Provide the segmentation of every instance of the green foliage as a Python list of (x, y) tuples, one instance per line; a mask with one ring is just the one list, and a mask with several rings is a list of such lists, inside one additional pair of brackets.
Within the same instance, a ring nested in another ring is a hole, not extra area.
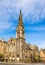
[(34, 60), (35, 58), (35, 62), (39, 62), (39, 58), (40, 60), (39, 56), (35, 56)]
[(0, 61), (4, 61), (4, 54), (2, 53), (0, 53)]
[(25, 63), (30, 63), (32, 61), (28, 59), (23, 61)]
[(35, 59), (37, 61), (40, 59), (36, 56)]

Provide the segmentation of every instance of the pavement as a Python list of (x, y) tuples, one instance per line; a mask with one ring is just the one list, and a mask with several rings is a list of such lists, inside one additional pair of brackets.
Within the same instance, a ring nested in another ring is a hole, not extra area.
[(20, 62), (16, 63), (11, 62), (13, 63), (5, 62), (0, 62), (0, 65), (45, 65), (44, 63), (18, 63)]

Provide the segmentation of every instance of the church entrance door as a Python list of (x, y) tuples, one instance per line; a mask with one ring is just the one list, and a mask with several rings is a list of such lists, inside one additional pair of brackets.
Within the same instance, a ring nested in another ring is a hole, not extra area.
[(19, 54), (17, 54), (17, 61), (19, 61)]

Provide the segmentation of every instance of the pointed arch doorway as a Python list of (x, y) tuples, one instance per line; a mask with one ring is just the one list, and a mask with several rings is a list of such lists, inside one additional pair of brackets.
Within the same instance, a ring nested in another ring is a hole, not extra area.
[(20, 60), (19, 55), (18, 53), (17, 56), (16, 60), (19, 61)]

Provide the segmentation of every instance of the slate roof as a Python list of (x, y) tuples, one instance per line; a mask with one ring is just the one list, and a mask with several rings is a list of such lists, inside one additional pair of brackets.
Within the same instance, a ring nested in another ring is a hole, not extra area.
[(42, 49), (42, 50), (45, 55), (45, 49)]

